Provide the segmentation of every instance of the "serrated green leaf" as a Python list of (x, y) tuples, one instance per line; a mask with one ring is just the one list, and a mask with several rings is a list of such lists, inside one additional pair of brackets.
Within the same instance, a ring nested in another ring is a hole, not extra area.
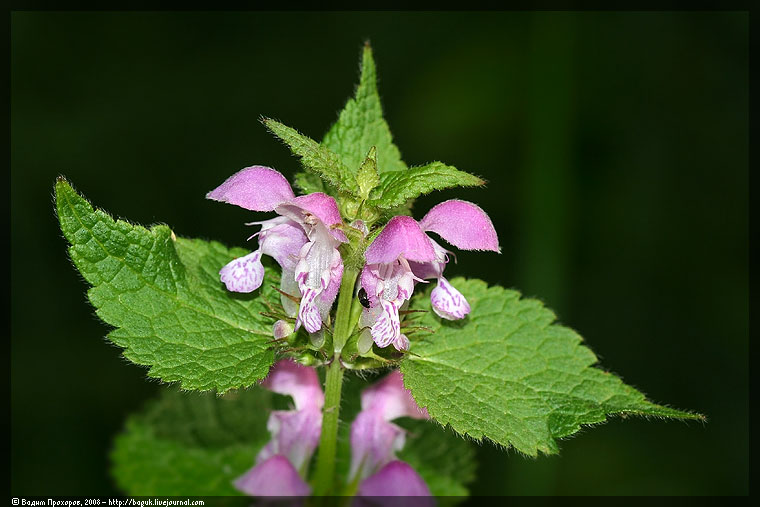
[(91, 285), (87, 295), (100, 318), (116, 328), (108, 334), (109, 339), (124, 349), (123, 355), (135, 363), (151, 367), (147, 375), (169, 382), (179, 381), (184, 389), (225, 391), (229, 389), (248, 386), (265, 377), (275, 357), (267, 342), (271, 339), (271, 320), (259, 314), (267, 309), (263, 299), (278, 301), (270, 285), (280, 285), (277, 272), (268, 266), (262, 288), (251, 294), (233, 294), (226, 291), (218, 276), (219, 269), (232, 259), (249, 253), (239, 248), (229, 249), (218, 243), (179, 238), (165, 225), (157, 225), (149, 229), (112, 218), (102, 210), (96, 210), (64, 180), (60, 179), (55, 186), (58, 217), (64, 235), (70, 244), (69, 253), (76, 267)]
[[(411, 465), (419, 473), (435, 496), (467, 496), (469, 492), (467, 486), (475, 479), (476, 461), (475, 452), (471, 443), (457, 435), (448, 428), (444, 428), (431, 421), (402, 418), (393, 421), (408, 431), (404, 447), (396, 456)], [(360, 398), (361, 390), (383, 377), (379, 376), (366, 382), (353, 375), (346, 375), (343, 387), (341, 414), (341, 424), (339, 428), (338, 463), (338, 475), (345, 484), (351, 459), (350, 434), (350, 425), (361, 409)]]
[(264, 389), (252, 388), (218, 397), (210, 393), (197, 393), (181, 392), (175, 389), (167, 389), (140, 413), (129, 417), (124, 432), (117, 436), (111, 456), (112, 472), (118, 486), (128, 495), (143, 496), (215, 496), (240, 495), (231, 482), (254, 465), (255, 456), (270, 438), (266, 426), (272, 395)]
[(423, 166), (413, 167), (401, 172), (382, 174), (380, 187), (375, 192), (380, 195), (370, 201), (372, 205), (382, 209), (388, 209), (402, 205), (409, 200), (436, 190), (458, 187), (478, 186), (483, 185), (484, 181), (476, 176), (439, 162), (433, 162)]
[(363, 53), (360, 82), (356, 90), (355, 97), (349, 100), (340, 114), (338, 119), (325, 136), (321, 144), (339, 155), (350, 171), (357, 172), (371, 146), (375, 146), (377, 150), (377, 166), (380, 173), (405, 170), (407, 166), (402, 160), (398, 148), (393, 144), (390, 130), (383, 116), (376, 80), (376, 70), (370, 46), (365, 45)]
[(285, 143), (291, 150), (293, 154), (301, 158), (301, 162), (305, 168), (317, 174), (325, 181), (340, 191), (350, 192), (355, 194), (358, 190), (353, 171), (349, 171), (337, 154), (294, 129), (272, 119), (264, 119), (263, 122), (268, 129)]
[[(557, 439), (571, 435), (585, 425), (603, 422), (611, 414), (652, 416), (665, 418), (704, 419), (701, 415), (676, 410), (650, 403), (642, 393), (624, 383), (616, 376), (596, 367), (597, 359), (593, 352), (582, 344), (582, 338), (572, 330), (554, 323), (555, 315), (537, 300), (521, 299), (518, 292), (497, 287), (489, 287), (483, 281), (458, 278), (450, 282), (467, 298), (472, 311), (463, 321), (445, 321), (429, 312), (419, 321), (421, 325), (430, 327), (434, 332), (413, 343), (401, 366), (405, 384), (412, 392), (419, 405), (427, 408), (431, 416), (442, 424), (450, 424), (454, 430), (478, 440), (485, 438), (505, 446), (511, 446), (533, 457), (540, 451), (547, 454), (558, 452)], [(413, 307), (430, 310), (429, 294), (415, 297)]]

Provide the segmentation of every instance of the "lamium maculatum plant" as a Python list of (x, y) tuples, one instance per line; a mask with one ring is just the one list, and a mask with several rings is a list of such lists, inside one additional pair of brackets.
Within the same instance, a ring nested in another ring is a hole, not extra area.
[(414, 198), (435, 190), (483, 186), (483, 179), (440, 162), (409, 167), (400, 157), (381, 110), (371, 49), (365, 45), (358, 89), (320, 143), (272, 119), (261, 120), (299, 158), (304, 170), (294, 176), (295, 189), (280, 171), (256, 164), (233, 173), (205, 198), (269, 214), (255, 223), (256, 249), (229, 248), (217, 242), (183, 238), (164, 224), (146, 228), (116, 219), (93, 206), (61, 176), (55, 186), (57, 213), (74, 264), (91, 287), (87, 294), (99, 317), (114, 328), (108, 336), (131, 362), (149, 367), (148, 376), (176, 385), (127, 421), (112, 450), (113, 476), (121, 489), (131, 495), (235, 495), (268, 496), (347, 495), (464, 495), (475, 474), (472, 441), (490, 441), (529, 456), (558, 453), (558, 440), (615, 414), (701, 420), (701, 415), (660, 406), (597, 365), (597, 358), (574, 331), (555, 323), (555, 315), (538, 301), (480, 280), (444, 277), (453, 249), (482, 251), (483, 256), (500, 256), (499, 237), (485, 209), (461, 199), (446, 200), (426, 210), (412, 209)]

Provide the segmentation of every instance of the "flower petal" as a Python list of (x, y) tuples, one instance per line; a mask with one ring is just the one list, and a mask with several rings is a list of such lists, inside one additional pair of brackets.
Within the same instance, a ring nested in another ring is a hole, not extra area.
[(500, 252), (497, 234), (489, 217), (481, 208), (471, 202), (453, 199), (441, 203), (433, 207), (420, 222), (422, 230), (435, 232), (452, 245), (464, 250), (484, 250)]
[(339, 251), (335, 250), (335, 254), (333, 258), (333, 264), (331, 268), (329, 282), (327, 286), (321, 294), (318, 303), (321, 307), (326, 306), (328, 311), (329, 310), (336, 298), (340, 287), (344, 266)]
[(439, 278), (442, 274), (446, 265), (449, 261), (449, 255), (453, 255), (453, 253), (439, 245), (436, 241), (429, 237), (430, 240), (433, 245), (436, 257), (436, 259), (430, 262), (421, 263), (419, 262), (408, 262), (411, 268), (415, 277), (422, 279)]
[(319, 192), (297, 197), (286, 203), (282, 203), (276, 207), (276, 212), (281, 215), (285, 216), (299, 223), (312, 226), (316, 225), (315, 216), (327, 228), (332, 236), (338, 241), (343, 242), (347, 242), (348, 240), (344, 232), (337, 227), (341, 226), (343, 222), (338, 206), (334, 198), (326, 194)]
[(361, 394), (361, 404), (362, 410), (378, 414), (384, 419), (389, 421), (399, 417), (408, 417), (420, 419), (429, 418), (427, 410), (419, 407), (412, 396), (411, 392), (404, 387), (402, 373), (398, 370), (393, 370), (390, 374), (386, 375), (383, 379), (364, 389)]
[(298, 282), (302, 293), (308, 288), (316, 289), (320, 293), (326, 289), (334, 275), (333, 271), (337, 269), (342, 263), (339, 251), (335, 248), (335, 244), (315, 239), (304, 244), (299, 254), (299, 260), (295, 268), (295, 277)]
[(365, 258), (368, 264), (383, 263), (391, 263), (401, 256), (408, 260), (423, 262), (435, 260), (435, 253), (429, 238), (422, 230), (419, 225), (413, 218), (406, 216), (395, 216), (390, 220), (382, 231), (365, 251)]
[(470, 311), (470, 306), (465, 297), (442, 276), (438, 280), (438, 285), (431, 293), (431, 299), (432, 307), (435, 313), (442, 318), (449, 320), (456, 320), (464, 318)]
[(393, 343), (394, 348), (399, 351), (405, 351), (409, 350), (410, 342), (407, 336), (403, 334), (399, 334), (399, 335)]
[(267, 427), (273, 437), (268, 445), (263, 449), (257, 457), (257, 463), (269, 458), (270, 455), (279, 454), (287, 457), (297, 470), (302, 470), (304, 466), (310, 459), (319, 442), (321, 430), (322, 416), (321, 409), (315, 406), (309, 406), (301, 410), (279, 411), (271, 411), (268, 421)]
[(252, 496), (308, 496), (311, 492), (311, 488), (300, 476), (298, 472), (286, 457), (279, 455), (275, 455), (251, 468), (248, 472), (234, 481), (235, 487), (242, 492)]
[(272, 211), (283, 201), (293, 200), (294, 196), (292, 189), (286, 178), (276, 170), (262, 166), (252, 166), (243, 169), (230, 177), (221, 185), (207, 194), (206, 198), (236, 205), (253, 211)]
[(284, 359), (277, 362), (271, 369), (267, 378), (262, 381), (261, 386), (279, 394), (290, 395), (293, 399), (297, 410), (313, 406), (321, 409), (324, 403), (324, 396), (319, 379), (314, 369), (297, 363), (288, 359)]
[(374, 473), (380, 468), (395, 458), (395, 453), (403, 448), (405, 441), (405, 430), (385, 420), (377, 413), (370, 411), (361, 411), (354, 420), (351, 427), (351, 448), (352, 456), (349, 476), (351, 481), (358, 475), (363, 479)]
[(383, 292), (382, 291), (378, 292), (378, 287), (382, 280), (380, 277), (379, 269), (381, 265), (375, 264), (365, 264), (361, 272), (360, 279), (361, 287), (365, 290), (369, 302), (370, 308), (374, 308), (379, 304), (378, 294)]
[(384, 348), (395, 341), (400, 333), (400, 320), (398, 312), (398, 307), (395, 303), (388, 301), (380, 300), (382, 311), (377, 318), (376, 322), (371, 326), (371, 333), (375, 342), (379, 347)]
[(270, 256), (275, 259), (280, 266), (285, 270), (294, 270), (299, 257), (299, 253), (302, 247), (308, 240), (302, 228), (296, 222), (279, 217), (273, 220), (282, 220), (283, 222), (273, 226), (263, 228), (259, 235), (259, 243), (262, 253)]
[(302, 323), (304, 327), (309, 333), (315, 333), (321, 329), (322, 325), (322, 318), (320, 310), (315, 301), (320, 292), (315, 289), (307, 288), (303, 293), (299, 309), (298, 316), (295, 327), (296, 331)]
[(247, 255), (234, 259), (222, 268), (219, 273), (221, 281), (226, 285), (227, 290), (242, 293), (249, 293), (257, 289), (261, 286), (264, 276), (264, 268), (261, 262), (261, 250), (257, 250)]
[[(360, 485), (358, 494), (361, 496), (431, 496), (430, 491), (423, 479), (420, 476), (411, 466), (403, 462), (396, 460), (389, 463), (383, 467), (380, 471), (363, 481)], [(430, 504), (415, 502), (415, 505), (434, 505), (431, 498)]]

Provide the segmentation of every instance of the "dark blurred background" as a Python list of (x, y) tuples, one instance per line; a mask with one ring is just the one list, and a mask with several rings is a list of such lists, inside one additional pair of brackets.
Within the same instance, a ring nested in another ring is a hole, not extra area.
[(458, 197), (479, 203), (491, 216), (499, 234), (503, 254), (463, 253), (447, 273), (479, 277), (543, 299), (563, 323), (579, 330), (607, 367), (657, 401), (707, 414), (708, 424), (614, 419), (563, 442), (561, 455), (531, 459), (484, 444), (478, 448), (480, 472), (473, 494), (748, 494), (748, 14), (742, 12), (656, 13), (438, 12), (258, 13), (94, 13), (12, 12), (12, 104), (11, 246), (12, 254), (11, 348), (12, 414), (11, 490), (14, 495), (117, 494), (108, 472), (108, 451), (125, 418), (160, 388), (104, 338), (108, 328), (97, 319), (85, 296), (85, 284), (71, 265), (53, 211), (52, 189), (61, 173), (98, 206), (138, 223), (169, 223), (178, 234), (244, 246), (250, 212), (204, 200), (205, 193), (244, 166), (263, 163), (292, 176), (298, 161), (256, 121), (260, 114), (274, 117), (320, 140), (357, 83), (360, 50), (365, 38), (373, 43), (387, 119), (407, 164), (439, 160), (485, 177), (490, 183), (485, 189), (448, 191), (420, 199), (414, 208), (417, 219), (441, 199)]

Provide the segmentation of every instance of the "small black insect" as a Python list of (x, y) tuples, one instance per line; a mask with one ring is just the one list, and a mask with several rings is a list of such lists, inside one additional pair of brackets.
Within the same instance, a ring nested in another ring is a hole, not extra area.
[(366, 291), (363, 287), (359, 289), (358, 296), (358, 297), (361, 304), (366, 308), (370, 308), (370, 302)]

